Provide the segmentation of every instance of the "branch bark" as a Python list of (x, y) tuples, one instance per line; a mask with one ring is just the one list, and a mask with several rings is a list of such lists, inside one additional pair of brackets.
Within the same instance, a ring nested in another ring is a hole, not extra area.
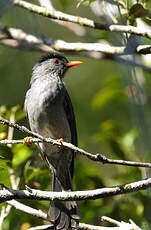
[[(5, 124), (11, 127), (13, 127), (20, 131), (24, 132), (36, 138), (31, 139), (29, 142), (34, 143), (45, 142), (49, 143), (53, 145), (56, 145), (68, 148), (73, 150), (78, 153), (79, 153), (84, 156), (85, 156), (94, 161), (100, 162), (104, 164), (114, 164), (131, 166), (140, 167), (146, 167), (151, 168), (151, 163), (134, 162), (130, 161), (119, 160), (115, 160), (107, 158), (103, 155), (99, 153), (96, 154), (88, 152), (82, 149), (77, 147), (70, 143), (64, 142), (58, 142), (58, 141), (51, 138), (46, 138), (42, 136), (37, 133), (31, 131), (25, 127), (24, 126), (20, 126), (9, 121), (4, 119), (5, 118), (0, 117), (0, 123)], [(24, 140), (2, 140), (1, 139), (0, 144), (15, 144), (24, 143)]]
[(30, 207), (15, 200), (12, 200), (5, 202), (10, 205), (12, 207), (16, 208), (18, 210), (22, 211), (31, 215), (34, 216), (44, 219), (47, 219), (47, 214), (43, 212), (40, 210), (35, 209)]
[(87, 18), (84, 18), (79, 16), (75, 16), (68, 14), (63, 13), (59, 11), (47, 9), (48, 8), (43, 7), (33, 4), (30, 3), (25, 1), (19, 0), (14, 0), (14, 5), (21, 7), (27, 10), (36, 14), (44, 16), (50, 18), (59, 20), (64, 21), (72, 22), (80, 25), (83, 26), (89, 27), (97, 29), (103, 29), (107, 30), (108, 26), (107, 26), (103, 24), (94, 22), (94, 21)]
[(82, 26), (90, 27), (91, 28), (96, 29), (109, 31), (114, 32), (120, 32), (132, 34), (139, 36), (145, 37), (150, 39), (151, 37), (151, 31), (149, 30), (141, 29), (133, 26), (115, 25), (107, 25), (96, 22), (87, 18), (84, 18), (79, 16), (75, 16), (68, 14), (63, 13), (59, 11), (53, 10), (48, 10), (47, 8), (38, 6), (39, 5), (32, 4), (28, 2), (21, 0), (14, 0), (14, 5), (21, 7), (27, 10), (36, 14), (41, 15), (46, 17), (63, 21), (66, 21), (78, 24)]
[(57, 192), (52, 192), (42, 191), (34, 189), (32, 189), (26, 186), (26, 190), (15, 190), (7, 188), (3, 185), (2, 184), (2, 188), (0, 191), (0, 203), (14, 199), (22, 199), (43, 200), (54, 200), (54, 199), (71, 201), (72, 200), (90, 200), (98, 199), (106, 197), (110, 197), (115, 195), (119, 195), (137, 191), (144, 190), (151, 187), (151, 178), (147, 178), (142, 180), (121, 185), (106, 188), (102, 188), (94, 190), (83, 191), (65, 192), (67, 191)]
[[(47, 214), (40, 210), (39, 210), (32, 208), (29, 207), (17, 201), (13, 200), (9, 201), (7, 201), (8, 204), (16, 209), (37, 217), (44, 219), (42, 220), (47, 220)], [(101, 221), (105, 221), (114, 224), (115, 226), (119, 226), (117, 228), (117, 230), (123, 229), (123, 227), (128, 227), (125, 229), (130, 230), (132, 229), (137, 230), (142, 230), (132, 221), (131, 220), (129, 225), (129, 223), (121, 222), (114, 220), (108, 217), (103, 216), (101, 219)], [(110, 227), (105, 227), (90, 225), (82, 223), (79, 223), (79, 229), (88, 230), (112, 230), (112, 228)], [(44, 225), (33, 227), (27, 230), (31, 230), (54, 229), (54, 226), (51, 224), (46, 224), (48, 225)]]
[[(59, 51), (72, 54), (74, 55), (77, 54), (81, 56), (84, 56), (89, 57), (95, 59), (105, 59), (116, 60), (117, 62), (126, 64), (142, 68), (147, 71), (151, 73), (151, 68), (139, 62), (134, 59), (132, 60), (128, 59), (125, 55), (126, 54), (133, 54), (130, 48), (125, 54), (125, 46), (112, 46), (108, 44), (94, 43), (70, 43), (60, 40), (53, 40), (49, 38), (40, 38), (35, 36), (31, 34), (27, 34), (27, 33), (20, 29), (12, 28), (8, 28), (4, 25), (0, 25), (0, 31), (1, 31), (6, 34), (5, 36), (1, 34), (0, 37), (0, 44), (14, 48), (29, 50), (34, 51), (40, 51), (45, 53), (48, 52)], [(136, 51), (137, 54), (147, 54), (151, 53), (151, 46), (149, 45), (140, 45), (142, 46), (137, 46)]]

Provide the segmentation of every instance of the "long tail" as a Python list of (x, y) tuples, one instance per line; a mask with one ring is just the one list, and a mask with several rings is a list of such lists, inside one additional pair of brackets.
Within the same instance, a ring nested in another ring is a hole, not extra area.
[[(78, 229), (79, 222), (80, 216), (79, 218), (77, 204), (75, 201), (63, 201), (55, 200), (51, 202), (48, 212), (47, 217), (50, 222), (54, 225), (54, 229), (57, 230), (63, 230), (74, 229), (72, 230)], [(61, 191), (65, 190), (60, 183), (60, 182), (54, 174), (53, 177), (53, 191)], [(71, 183), (70, 174), (67, 178), (67, 174), (66, 177), (67, 184)], [(70, 187), (71, 189), (66, 190), (68, 191), (71, 191), (72, 189), (72, 184)]]

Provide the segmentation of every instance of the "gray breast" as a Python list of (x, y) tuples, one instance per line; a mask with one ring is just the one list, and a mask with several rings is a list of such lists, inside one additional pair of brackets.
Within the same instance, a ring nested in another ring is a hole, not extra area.
[(40, 82), (40, 88), (38, 82), (34, 83), (31, 87), (26, 96), (26, 100), (25, 102), (26, 108), (28, 115), (31, 129), (36, 132), (46, 137), (50, 137), (56, 139), (61, 137), (70, 142), (71, 140), (71, 136), (70, 129), (63, 105), (64, 95), (64, 85), (55, 81), (54, 82), (50, 81), (52, 82), (47, 82), (47, 84), (44, 82)]

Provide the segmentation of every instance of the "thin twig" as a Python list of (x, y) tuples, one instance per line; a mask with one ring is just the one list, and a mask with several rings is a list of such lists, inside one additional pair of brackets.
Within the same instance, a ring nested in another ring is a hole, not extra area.
[(8, 204), (17, 209), (18, 210), (23, 211), (33, 216), (35, 216), (43, 219), (47, 219), (47, 214), (43, 212), (40, 210), (35, 209), (30, 207), (15, 200), (9, 200), (11, 201), (7, 201), (7, 205)]
[(3, 206), (2, 206), (1, 210), (0, 221), (0, 229), (1, 229), (4, 219), (7, 217), (10, 212), (11, 208), (12, 207), (8, 205), (7, 207)]
[[(150, 168), (151, 167), (151, 163), (134, 162), (130, 161), (119, 160), (115, 160), (107, 158), (103, 155), (99, 153), (95, 154), (94, 153), (90, 153), (82, 149), (77, 147), (70, 143), (64, 142), (64, 141), (60, 143), (60, 142), (51, 138), (46, 138), (42, 136), (37, 133), (31, 131), (25, 127), (24, 126), (20, 126), (17, 124), (15, 124), (4, 119), (5, 118), (0, 117), (0, 123), (8, 125), (15, 128), (22, 132), (24, 132), (36, 138), (31, 139), (30, 142), (33, 143), (45, 142), (49, 143), (53, 145), (63, 146), (67, 148), (71, 149), (85, 156), (94, 161), (100, 162), (104, 164), (114, 164), (131, 166), (140, 167), (146, 167)], [(24, 140), (2, 140), (1, 139), (0, 144), (15, 144), (24, 143)]]
[[(19, 176), (18, 178), (16, 178), (14, 170), (11, 166), (9, 167), (10, 181), (13, 189), (18, 189), (18, 185), (19, 185), (20, 180)], [(14, 108), (13, 106), (10, 117), (10, 122), (15, 123), (15, 113), (17, 109), (16, 105)], [(11, 140), (13, 138), (14, 132), (14, 127), (10, 127), (9, 125), (8, 134), (8, 140)], [(10, 147), (13, 145), (11, 144), (7, 144), (8, 147)]]
[(102, 223), (103, 222), (107, 222), (113, 224), (117, 226), (120, 226), (120, 222), (116, 220), (109, 217), (103, 216), (101, 218)]
[[(117, 229), (121, 229), (132, 230), (130, 229), (137, 230), (141, 230), (134, 222), (129, 220), (130, 223), (125, 223), (127, 222), (121, 221), (121, 222), (106, 216), (102, 216), (101, 219), (101, 221), (110, 223), (111, 224), (118, 226)], [(108, 228), (111, 229), (113, 228)]]

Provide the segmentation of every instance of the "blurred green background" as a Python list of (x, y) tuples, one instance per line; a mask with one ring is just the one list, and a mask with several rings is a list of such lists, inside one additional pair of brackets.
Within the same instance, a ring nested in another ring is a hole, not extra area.
[[(91, 59), (86, 57), (66, 54), (66, 57), (70, 60), (81, 60), (85, 64), (69, 70), (64, 80), (72, 100), (76, 117), (79, 141), (79, 146), (90, 152), (97, 153), (103, 153), (106, 157), (118, 159), (149, 162), (151, 159), (151, 144), (150, 139), (151, 129), (151, 121), (150, 117), (151, 111), (150, 97), (151, 93), (151, 78), (149, 73), (144, 72), (140, 69), (121, 64), (116, 61)], [(27, 119), (22, 111), (23, 107), (25, 94), (28, 89), (32, 68), (41, 56), (40, 52), (13, 49), (0, 45), (0, 115), (9, 120), (11, 112), (15, 110), (15, 118), (18, 123), (28, 127)], [(150, 229), (151, 225), (151, 195), (150, 190), (135, 193), (96, 200), (79, 202), (82, 216), (81, 222), (97, 225), (100, 225), (100, 217), (105, 215), (127, 223), (130, 218), (138, 225), (144, 229)], [(20, 8), (10, 6), (1, 14), (0, 23), (9, 27), (14, 27), (22, 29), (26, 32), (41, 37), (47, 37), (53, 40), (63, 40), (69, 42), (96, 42), (100, 39), (105, 39), (115, 45), (123, 44), (117, 34), (85, 28), (86, 32), (85, 36), (78, 36), (71, 31), (46, 18), (32, 14)], [(22, 145), (14, 145), (11, 149), (0, 145), (0, 154), (3, 158), (0, 162), (0, 182), (10, 187), (9, 174), (8, 170), (11, 165), (15, 171), (16, 177), (20, 177), (20, 189), (24, 189), (26, 184), (34, 188), (45, 190), (50, 188), (51, 178), (48, 174), (48, 170), (43, 162), (41, 163), (38, 151), (33, 145), (32, 149)], [(112, 186), (142, 179), (146, 176), (146, 169), (109, 165), (103, 165), (89, 160), (82, 156), (78, 155), (75, 164), (74, 188), (77, 190), (85, 190), (98, 188)], [(42, 220), (14, 209), (12, 209), (9, 215), (5, 220), (3, 224), (3, 230), (7, 229), (24, 230), (28, 227), (42, 224)], [(64, 12), (90, 18), (99, 21), (100, 19), (95, 16), (89, 6), (81, 4), (77, 9), (77, 1), (65, 0), (52, 1), (55, 8)], [(24, 203), (46, 212), (48, 208), (49, 202), (43, 201), (22, 201)], [(21, 139), (26, 135), (15, 130), (14, 138)], [(2, 134), (7, 131), (7, 127), (0, 125), (0, 131)], [(38, 4), (36, 0), (32, 2)]]

